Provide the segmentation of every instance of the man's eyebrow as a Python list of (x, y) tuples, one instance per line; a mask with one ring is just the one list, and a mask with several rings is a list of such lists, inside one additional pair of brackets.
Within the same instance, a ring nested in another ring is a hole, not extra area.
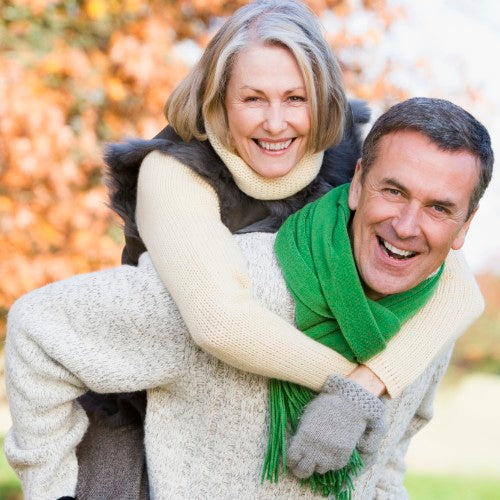
[[(445, 207), (451, 210), (457, 207), (456, 203), (448, 199), (439, 200), (435, 199), (430, 201), (430, 205), (437, 205)], [(384, 184), (390, 185), (403, 192), (404, 193), (408, 192), (407, 188), (395, 179), (393, 178), (384, 178), (383, 181)]]
[(401, 191), (406, 193), (408, 191), (407, 190), (403, 185), (393, 178), (383, 178), (382, 180), (382, 184), (385, 184), (390, 185)]

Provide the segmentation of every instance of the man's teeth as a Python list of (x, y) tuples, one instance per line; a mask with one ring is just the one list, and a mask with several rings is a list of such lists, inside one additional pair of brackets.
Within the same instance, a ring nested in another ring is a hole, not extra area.
[(263, 148), (270, 151), (277, 151), (286, 149), (291, 143), (293, 139), (289, 139), (289, 140), (283, 142), (271, 143), (259, 140), (257, 140), (258, 145)]
[(392, 254), (393, 254), (399, 258), (405, 258), (410, 257), (416, 254), (416, 252), (413, 252), (399, 249), (390, 244), (384, 240), (382, 240), (383, 246)]

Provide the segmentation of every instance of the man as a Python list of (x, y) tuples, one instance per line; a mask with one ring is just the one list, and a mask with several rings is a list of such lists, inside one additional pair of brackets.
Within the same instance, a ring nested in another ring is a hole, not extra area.
[[(376, 300), (412, 289), (439, 269), (450, 249), (457, 250), (462, 247), (468, 228), (477, 209), (479, 200), (490, 179), (493, 160), (489, 138), (484, 129), (477, 127), (472, 117), (459, 108), (445, 101), (426, 99), (412, 99), (393, 107), (378, 120), (365, 140), (362, 158), (358, 162), (349, 193), (349, 208), (354, 212), (350, 227), (351, 242), (359, 275), (367, 297)], [(319, 396), (303, 415), (301, 426), (293, 439), (288, 462), (299, 477), (308, 477), (313, 471), (341, 468), (346, 462), (339, 442), (346, 443), (340, 434), (344, 430), (338, 425), (339, 413), (335, 399), (324, 395), (324, 403)], [(317, 449), (326, 445), (323, 434), (330, 434), (330, 447), (325, 450), (323, 456), (318, 456)], [(351, 429), (353, 425), (355, 407), (349, 415)], [(325, 421), (325, 414), (332, 413), (333, 419)], [(354, 442), (350, 441), (346, 451), (351, 452)], [(419, 355), (420, 349), (416, 348), (415, 352), (408, 355)], [(323, 423), (323, 429), (318, 429), (318, 421)], [(342, 400), (344, 414), (346, 400)]]
[[(73, 401), (88, 389), (100, 392), (132, 391), (149, 387), (145, 434), (151, 497), (158, 498), (310, 498), (316, 495), (288, 474), (275, 484), (259, 483), (267, 431), (267, 381), (261, 377), (241, 372), (201, 352), (190, 340), (180, 317), (145, 253), (137, 271), (129, 266), (75, 278), (40, 289), (19, 300), (10, 312), (7, 342), (7, 381), (14, 424), (6, 439), (7, 456), (22, 478), (26, 498), (57, 498), (74, 494), (77, 475), (74, 449), (88, 425), (83, 410)], [(367, 138), (347, 199), (354, 214), (348, 228), (355, 262), (366, 296), (384, 305), (390, 297), (409, 292), (428, 282), (437, 282), (440, 267), (450, 249), (459, 249), (491, 174), (493, 159), (487, 131), (467, 113), (445, 101), (416, 99), (394, 107), (378, 121)], [(403, 497), (401, 460), (410, 437), (429, 416), (434, 389), (446, 366), (451, 346), (446, 345), (413, 386), (382, 407), (355, 384), (347, 386), (341, 376), (327, 381), (320, 395), (307, 406), (290, 449), (295, 455), (292, 467), (299, 476), (344, 466), (335, 458), (357, 446), (372, 463), (355, 483), (355, 497), (372, 498), (375, 494), (393, 498)], [(292, 322), (296, 307), (287, 291), (273, 252), (274, 235), (259, 234), (237, 237), (248, 260), (255, 294), (266, 304)], [(453, 312), (439, 307), (447, 288), (445, 271), (430, 302), (443, 325), (455, 319), (465, 297), (458, 296)], [(73, 307), (70, 314), (64, 304), (81, 304), (82, 285), (95, 303), (95, 309)], [(479, 293), (465, 298), (477, 317), (483, 307)], [(397, 334), (388, 343), (386, 349), (399, 356)], [(340, 421), (345, 434), (332, 442), (331, 437)], [(360, 415), (353, 430), (345, 423), (357, 411)], [(118, 318), (112, 316), (125, 307), (133, 311)], [(427, 347), (421, 344), (411, 355), (422, 355)], [(131, 330), (143, 332), (140, 338), (130, 335)], [(460, 330), (465, 329), (472, 318), (468, 317)], [(142, 288), (140, 298), (132, 291)], [(130, 287), (130, 297), (123, 294)]]

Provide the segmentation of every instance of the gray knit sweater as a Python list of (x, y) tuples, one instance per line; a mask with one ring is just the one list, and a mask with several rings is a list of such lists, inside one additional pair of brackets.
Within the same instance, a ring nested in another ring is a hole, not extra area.
[[(61, 496), (76, 494), (77, 470), (75, 448), (87, 427), (87, 417), (75, 399), (89, 389), (99, 392), (124, 392), (149, 388), (145, 435), (151, 494), (154, 499), (191, 498), (203, 499), (314, 498), (292, 475), (284, 478), (277, 484), (259, 483), (267, 436), (267, 380), (256, 375), (247, 374), (222, 363), (201, 351), (192, 343), (179, 314), (153, 267), (148, 255), (143, 254), (138, 267), (124, 266), (101, 272), (78, 276), (36, 290), (18, 300), (9, 312), (6, 351), (6, 381), (14, 426), (6, 436), (5, 449), (9, 461), (20, 477), (26, 499), (54, 500)], [(406, 498), (402, 482), (405, 452), (410, 438), (430, 417), (434, 390), (447, 365), (450, 351), (449, 346), (411, 386), (388, 404), (390, 427), (379, 450), (376, 463), (361, 476), (356, 484), (356, 498)], [(293, 321), (294, 307), (272, 252), (273, 234), (253, 234), (238, 237), (238, 241), (249, 261), (249, 272), (256, 298), (289, 321)]]

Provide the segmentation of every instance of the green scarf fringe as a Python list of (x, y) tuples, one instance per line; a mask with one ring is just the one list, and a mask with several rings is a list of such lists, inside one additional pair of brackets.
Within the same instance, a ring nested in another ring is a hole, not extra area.
[[(296, 431), (299, 419), (303, 409), (315, 396), (314, 392), (304, 387), (281, 380), (271, 379), (269, 383), (270, 411), (268, 446), (262, 476), (262, 481), (266, 480), (277, 483), (279, 476), (279, 465), (282, 457), (282, 470), (286, 475), (286, 439), (287, 431), (292, 434)], [(354, 487), (352, 478), (357, 476), (364, 466), (363, 462), (356, 449), (351, 456), (349, 463), (343, 469), (322, 474), (315, 473), (307, 479), (301, 480), (301, 484), (309, 486), (312, 492), (321, 494), (326, 497), (333, 495), (339, 500), (351, 500)]]

